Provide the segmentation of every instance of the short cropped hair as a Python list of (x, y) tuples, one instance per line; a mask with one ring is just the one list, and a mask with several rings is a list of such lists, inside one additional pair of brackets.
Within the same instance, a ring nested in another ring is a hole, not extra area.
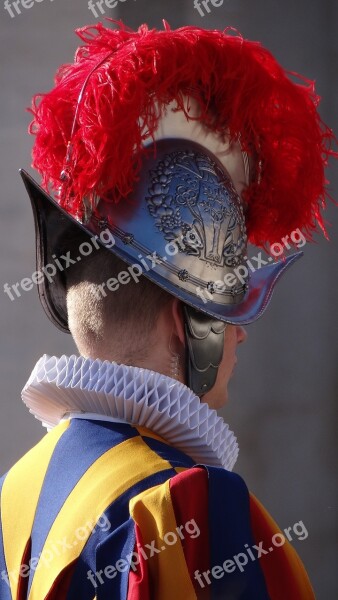
[[(118, 277), (119, 273), (127, 269), (128, 265), (106, 248), (100, 247), (67, 269), (65, 276), (65, 283), (67, 291), (67, 307), (69, 328), (81, 354), (94, 358), (106, 358), (131, 365), (147, 357), (152, 337), (155, 332), (157, 319), (160, 311), (173, 297), (142, 274), (137, 282), (131, 277), (129, 283), (118, 286), (115, 291), (110, 291), (105, 283), (110, 279)], [(63, 239), (62, 246), (71, 251), (71, 255), (77, 256), (81, 241), (90, 239), (81, 231), (75, 237)]]

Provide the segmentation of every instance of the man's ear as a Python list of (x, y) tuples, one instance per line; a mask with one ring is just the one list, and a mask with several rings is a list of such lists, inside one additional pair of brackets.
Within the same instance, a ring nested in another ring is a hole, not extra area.
[(185, 328), (183, 311), (182, 307), (182, 303), (178, 298), (174, 298), (171, 305), (171, 314), (173, 321), (173, 328), (174, 332), (177, 336), (182, 345), (185, 346)]

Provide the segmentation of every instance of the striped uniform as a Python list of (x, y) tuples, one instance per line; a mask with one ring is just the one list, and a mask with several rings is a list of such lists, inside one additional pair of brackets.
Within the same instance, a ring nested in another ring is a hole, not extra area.
[(221, 468), (194, 465), (191, 458), (169, 445), (148, 429), (110, 422), (74, 419), (61, 423), (49, 433), (0, 480), (1, 508), (0, 552), (0, 600), (191, 600), (195, 599), (290, 600), (309, 600), (314, 598), (311, 586), (299, 558), (288, 542), (270, 552), (271, 538), (279, 530), (260, 503), (251, 495), (240, 477)]

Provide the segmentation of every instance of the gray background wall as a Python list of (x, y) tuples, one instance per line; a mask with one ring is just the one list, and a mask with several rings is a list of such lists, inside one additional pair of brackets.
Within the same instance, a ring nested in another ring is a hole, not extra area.
[[(240, 360), (232, 387), (232, 401), (222, 414), (238, 435), (241, 451), (236, 470), (244, 476), (249, 487), (261, 500), (284, 529), (302, 519), (309, 533), (309, 538), (295, 544), (309, 572), (319, 599), (332, 600), (338, 597), (337, 564), (337, 400), (338, 384), (337, 361), (337, 323), (338, 287), (337, 283), (338, 221), (336, 208), (330, 204), (326, 214), (328, 221), (332, 223), (330, 244), (318, 235), (316, 244), (305, 246), (305, 256), (281, 284), (264, 319), (249, 327), (249, 341), (239, 352)], [(0, 472), (4, 472), (43, 435), (42, 427), (27, 412), (20, 400), (20, 391), (37, 359), (44, 353), (59, 355), (75, 351), (71, 339), (54, 328), (43, 314), (35, 291), (23, 292), (22, 297), (12, 303), (2, 290), (4, 283), (13, 284), (34, 271), (33, 223), (29, 203), (17, 173), (19, 167), (29, 167), (32, 140), (25, 134), (30, 118), (24, 110), (35, 92), (50, 89), (57, 65), (70, 60), (77, 45), (74, 28), (96, 20), (84, 0), (41, 0), (13, 18), (0, 6), (1, 80), (1, 140), (0, 149), (1, 197), (0, 209), (1, 303), (1, 349)], [(160, 27), (163, 16), (173, 27), (189, 24), (210, 28), (236, 27), (248, 38), (259, 40), (271, 50), (285, 67), (317, 80), (317, 89), (322, 97), (321, 115), (338, 132), (337, 116), (338, 6), (335, 0), (268, 0), (228, 0), (203, 18), (194, 10), (192, 0), (120, 0), (117, 9), (106, 12), (106, 16), (120, 17), (133, 27), (146, 22)], [(338, 199), (338, 170), (333, 164), (328, 172), (333, 196)]]

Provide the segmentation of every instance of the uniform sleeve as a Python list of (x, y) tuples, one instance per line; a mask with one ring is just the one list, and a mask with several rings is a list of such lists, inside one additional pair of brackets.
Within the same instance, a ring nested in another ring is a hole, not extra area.
[(197, 466), (180, 473), (161, 485), (147, 490), (133, 499), (130, 504), (130, 514), (135, 523), (137, 538), (134, 549), (135, 561), (129, 577), (128, 600), (209, 600), (230, 598), (244, 600), (314, 600), (314, 595), (302, 563), (288, 542), (284, 540), (283, 546), (274, 546), (274, 552), (269, 552), (272, 536), (279, 532), (275, 523), (254, 497), (250, 495), (244, 482), (239, 476), (220, 468)]

